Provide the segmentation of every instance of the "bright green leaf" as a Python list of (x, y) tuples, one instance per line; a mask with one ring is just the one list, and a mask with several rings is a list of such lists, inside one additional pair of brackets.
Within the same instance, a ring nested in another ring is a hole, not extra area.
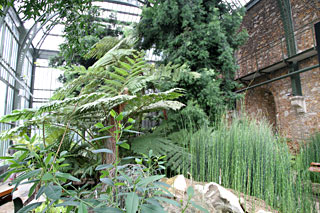
[(42, 178), (43, 182), (44, 181), (52, 180), (53, 179), (53, 175), (50, 173), (45, 173)]
[(129, 192), (125, 201), (125, 205), (127, 213), (136, 213), (138, 209), (139, 202), (139, 198), (137, 194), (135, 192), (131, 192), (130, 194)]
[(78, 211), (78, 213), (88, 213), (88, 210), (86, 205), (82, 202), (81, 201)]
[(124, 148), (128, 150), (130, 150), (130, 145), (126, 143), (122, 143), (121, 145), (120, 143), (120, 147)]

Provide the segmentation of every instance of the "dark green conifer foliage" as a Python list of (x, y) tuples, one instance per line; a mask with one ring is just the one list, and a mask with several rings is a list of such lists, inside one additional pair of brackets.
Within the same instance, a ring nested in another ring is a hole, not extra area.
[(143, 9), (141, 21), (137, 26), (137, 32), (140, 38), (139, 48), (146, 49), (155, 48), (157, 54), (161, 54), (163, 58), (163, 63), (167, 64), (170, 61), (176, 64), (187, 64), (193, 72), (197, 72), (201, 74), (201, 78), (192, 78), (185, 76), (178, 81), (176, 86), (186, 89), (187, 94), (182, 101), (186, 104), (188, 100), (196, 101), (201, 109), (205, 111), (212, 121), (217, 108), (221, 108), (226, 104), (232, 104), (237, 97), (232, 91), (237, 84), (233, 81), (234, 75), (237, 68), (234, 57), (234, 52), (245, 40), (246, 36), (246, 32), (238, 30), (240, 26), (244, 13), (244, 9), (233, 10), (228, 4), (220, 0), (158, 0)]

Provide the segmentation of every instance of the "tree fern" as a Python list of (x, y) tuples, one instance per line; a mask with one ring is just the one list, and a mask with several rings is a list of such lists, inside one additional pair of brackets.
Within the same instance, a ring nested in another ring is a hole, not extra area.
[(171, 171), (175, 171), (180, 170), (180, 172), (188, 171), (188, 170), (191, 165), (191, 154), (183, 147), (176, 144), (172, 141), (166, 138), (162, 135), (154, 134), (150, 134), (136, 138), (132, 142), (131, 148), (134, 153), (139, 154), (143, 153), (148, 155), (149, 150), (153, 150), (153, 154), (161, 156), (162, 155), (166, 155), (166, 165)]

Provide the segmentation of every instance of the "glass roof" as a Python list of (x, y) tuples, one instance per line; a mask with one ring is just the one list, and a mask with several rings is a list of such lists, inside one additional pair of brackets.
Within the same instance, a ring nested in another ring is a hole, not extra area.
[[(119, 24), (129, 25), (132, 23), (136, 23), (140, 21), (141, 8), (142, 4), (136, 0), (104, 0), (104, 2), (98, 1), (92, 4), (101, 8), (101, 18), (109, 18), (111, 14), (117, 18), (115, 19), (121, 23)], [(55, 19), (51, 19), (53, 20), (39, 30), (32, 42), (33, 46), (37, 49), (43, 49), (53, 51), (59, 51), (59, 45), (65, 40), (62, 38), (63, 30), (63, 25), (55, 25), (51, 30), (47, 30), (47, 26)], [(224, 0), (234, 7), (241, 7), (245, 5), (249, 2), (254, 0)], [(34, 20), (30, 20), (24, 23), (24, 25), (29, 30), (34, 24)], [(20, 5), (16, 5), (17, 7)]]

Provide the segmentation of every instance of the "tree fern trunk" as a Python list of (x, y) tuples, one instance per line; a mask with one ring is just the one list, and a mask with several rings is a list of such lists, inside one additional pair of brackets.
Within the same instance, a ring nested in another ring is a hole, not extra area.
[[(118, 158), (118, 152), (116, 144), (116, 139), (114, 135), (113, 137), (109, 138), (105, 141), (105, 147), (108, 149), (112, 150), (113, 154), (110, 154), (106, 153), (106, 157), (105, 162), (107, 164), (113, 164)], [(116, 126), (115, 128), (116, 123), (115, 119), (112, 117), (111, 116), (109, 124), (114, 126), (110, 129), (111, 132), (115, 132), (116, 130)]]

